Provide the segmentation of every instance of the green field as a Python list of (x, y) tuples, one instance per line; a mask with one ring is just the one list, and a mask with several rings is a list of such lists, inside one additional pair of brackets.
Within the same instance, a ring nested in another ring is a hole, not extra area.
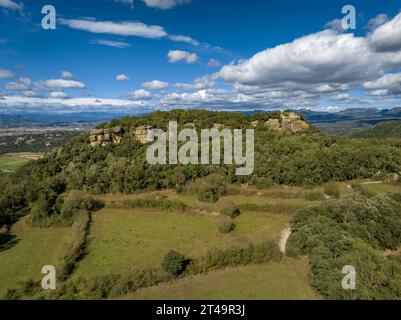
[(0, 170), (14, 171), (25, 164), (31, 160), (24, 158), (16, 156), (0, 156)]
[(217, 230), (217, 222), (215, 217), (191, 214), (177, 213), (160, 213), (150, 210), (114, 209), (106, 208), (94, 214), (87, 255), (80, 263), (77, 273), (85, 277), (91, 277), (110, 274), (119, 274), (129, 269), (140, 269), (148, 267), (159, 267), (164, 255), (172, 249), (180, 251), (189, 257), (195, 257), (203, 255), (213, 248), (222, 248), (254, 241), (262, 241), (268, 239), (278, 240), (281, 231), (291, 218), (287, 215), (274, 215), (244, 212), (237, 220), (237, 229), (229, 235), (222, 235)]
[(0, 252), (0, 298), (4, 295), (7, 289), (18, 287), (18, 282), (32, 279), (37, 280), (42, 278), (41, 270), (44, 265), (56, 265), (64, 245), (64, 241), (68, 234), (68, 229), (64, 228), (45, 229), (33, 228), (26, 224), (25, 218), (13, 226), (12, 232), (17, 236), (17, 243), (9, 249)]
[(308, 278), (309, 268), (305, 260), (296, 260), (285, 258), (282, 262), (231, 268), (206, 274), (194, 276), (168, 283), (161, 284), (157, 286), (140, 290), (136, 293), (125, 296), (123, 299), (135, 300), (155, 300), (159, 299), (166, 300), (197, 300), (201, 299), (212, 300), (219, 300), (223, 299), (234, 300), (248, 300), (257, 299), (280, 300), (285, 299), (294, 300), (298, 299), (305, 300), (319, 299), (319, 295), (310, 287)]

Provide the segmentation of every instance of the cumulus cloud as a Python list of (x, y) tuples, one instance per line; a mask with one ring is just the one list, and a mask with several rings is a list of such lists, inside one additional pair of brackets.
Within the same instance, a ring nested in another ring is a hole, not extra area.
[(62, 79), (65, 79), (69, 80), (74, 79), (74, 77), (72, 73), (68, 71), (61, 71), (61, 74), (60, 75)]
[(369, 20), (368, 24), (368, 28), (371, 30), (375, 30), (376, 29), (380, 26), (388, 22), (389, 18), (386, 14), (380, 14), (375, 17)]
[(90, 40), (90, 42), (91, 44), (102, 45), (117, 48), (125, 48), (130, 47), (130, 44), (122, 41), (106, 40), (102, 39), (99, 39), (95, 40)]
[(139, 89), (139, 90), (134, 91), (126, 94), (127, 98), (137, 100), (144, 100), (151, 99), (153, 98), (152, 94), (148, 91), (143, 89)]
[(184, 61), (189, 64), (195, 63), (195, 62), (199, 60), (199, 56), (196, 54), (185, 51), (177, 50), (170, 50), (168, 54), (168, 58), (170, 63), (175, 63), (180, 61)]
[(191, 0), (143, 0), (146, 4), (148, 6), (153, 8), (164, 9), (169, 9), (175, 6), (191, 2)]
[(252, 85), (278, 86), (301, 88), (308, 87), (318, 88), (324, 86), (336, 89), (342, 86), (358, 84), (362, 81), (380, 76), (387, 70), (401, 64), (401, 53), (378, 53), (373, 50), (366, 38), (356, 37), (352, 34), (339, 34), (331, 30), (327, 30), (306, 36), (289, 43), (258, 53), (248, 60), (236, 64), (224, 66), (220, 73), (224, 81)]
[(383, 24), (376, 29), (370, 36), (370, 41), (372, 46), (378, 51), (384, 52), (391, 51), (397, 51), (401, 49), (401, 12), (393, 19)]
[(61, 24), (66, 25), (73, 29), (81, 30), (93, 33), (98, 33), (118, 35), (125, 36), (134, 36), (154, 39), (158, 39), (167, 36), (167, 34), (163, 27), (155, 25), (147, 25), (143, 23), (139, 22), (121, 22), (103, 21), (99, 21), (86, 19), (66, 19), (62, 18), (58, 20)]
[(119, 81), (129, 81), (130, 79), (130, 77), (124, 74), (120, 74), (116, 76), (116, 80)]
[(38, 83), (39, 86), (43, 86), (44, 88), (52, 90), (57, 89), (82, 89), (87, 88), (85, 84), (79, 81), (74, 80), (56, 79), (52, 79), (48, 80), (42, 81)]
[(166, 82), (165, 82), (157, 80), (153, 80), (153, 81), (143, 83), (142, 85), (145, 89), (152, 90), (161, 90), (165, 89), (170, 85)]
[(325, 24), (325, 28), (331, 29), (341, 33), (345, 31), (342, 24), (342, 19), (335, 19), (331, 21), (330, 21)]
[(14, 73), (8, 70), (0, 69), (0, 79), (9, 79), (14, 77)]
[(377, 96), (390, 95), (397, 95), (401, 94), (401, 73), (391, 73), (383, 76), (373, 81), (368, 81), (363, 84), (364, 88), (370, 91), (370, 93)]
[(24, 7), (23, 3), (22, 2), (18, 3), (16, 1), (8, 0), (0, 0), (0, 7), (11, 10), (20, 11), (22, 11)]
[(31, 89), (33, 86), (33, 82), (30, 78), (24, 77), (21, 78), (20, 77), (18, 81), (12, 82), (6, 84), (6, 89), (8, 90), (27, 91), (31, 90)]
[(215, 84), (218, 77), (218, 73), (211, 75), (206, 75), (202, 77), (196, 78), (191, 84), (179, 83), (175, 85), (177, 89), (194, 90), (192, 89), (199, 90), (213, 88)]
[(68, 98), (68, 96), (65, 92), (61, 91), (56, 91), (52, 92), (48, 95), (52, 98), (59, 98), (63, 99)]
[(36, 97), (38, 94), (34, 91), (30, 90), (28, 91), (24, 91), (22, 92), (23, 96), (28, 97)]

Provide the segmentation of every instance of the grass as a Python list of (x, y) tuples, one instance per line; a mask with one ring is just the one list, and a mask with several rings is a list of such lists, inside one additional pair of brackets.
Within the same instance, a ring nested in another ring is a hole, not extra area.
[(88, 253), (81, 262), (77, 270), (78, 274), (85, 277), (94, 277), (99, 275), (120, 274), (130, 269), (142, 269), (148, 267), (159, 267), (164, 255), (172, 249), (177, 250), (189, 257), (194, 257), (205, 255), (211, 248), (221, 248), (253, 241), (261, 241), (267, 239), (279, 239), (280, 233), (290, 219), (290, 215), (270, 215), (263, 213), (244, 213), (236, 220), (237, 229), (229, 235), (221, 235), (217, 230), (217, 222), (215, 217), (191, 214), (175, 213), (167, 213), (163, 214), (150, 210), (118, 209), (105, 208), (93, 215), (93, 222), (89, 239)]
[(397, 192), (401, 192), (401, 185), (397, 185), (388, 183), (383, 183), (379, 184), (363, 184), (363, 187), (369, 191), (370, 191), (376, 194), (391, 193)]
[(29, 159), (16, 156), (8, 156), (2, 155), (4, 156), (0, 156), (0, 170), (13, 171), (14, 171), (25, 164), (30, 161)]
[(41, 272), (42, 267), (46, 265), (56, 265), (61, 254), (65, 239), (68, 234), (68, 229), (64, 228), (54, 229), (43, 229), (33, 228), (26, 224), (25, 219), (23, 219), (13, 226), (12, 232), (16, 234), (17, 238), (17, 243), (10, 248), (0, 252), (0, 298), (6, 293), (7, 289), (11, 289), (17, 287), (19, 282), (29, 280), (40, 280), (43, 276)]
[(285, 258), (282, 262), (272, 263), (261, 265), (252, 265), (241, 267), (231, 268), (206, 274), (198, 275), (148, 288), (140, 290), (135, 293), (122, 297), (122, 299), (131, 300), (189, 300), (257, 300), (261, 299), (272, 300), (296, 300), (300, 299), (305, 300), (309, 300), (320, 299), (320, 297), (312, 288), (309, 284), (309, 268), (306, 259), (296, 260)]

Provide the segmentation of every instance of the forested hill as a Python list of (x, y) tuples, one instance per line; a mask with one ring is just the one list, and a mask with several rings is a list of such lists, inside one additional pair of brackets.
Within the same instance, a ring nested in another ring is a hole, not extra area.
[[(198, 111), (174, 111), (170, 112), (158, 112), (138, 118), (130, 117), (111, 121), (98, 127), (106, 129), (121, 126), (124, 132), (121, 141), (96, 147), (91, 146), (89, 133), (85, 133), (74, 139), (68, 144), (49, 153), (42, 159), (29, 163), (14, 173), (0, 175), (3, 191), (0, 197), (0, 211), (3, 215), (39, 204), (45, 208), (39, 212), (48, 212), (57, 211), (57, 198), (66, 191), (81, 190), (94, 194), (109, 193), (134, 193), (142, 190), (172, 188), (180, 191), (189, 182), (211, 175), (226, 183), (247, 183), (262, 187), (268, 187), (275, 184), (288, 185), (315, 185), (334, 180), (342, 181), (358, 178), (370, 178), (378, 174), (401, 173), (401, 150), (390, 142), (374, 140), (368, 142), (364, 139), (326, 136), (312, 126), (306, 129), (302, 116), (294, 122), (298, 125), (290, 127), (295, 124), (278, 113), (260, 113), (248, 116), (237, 113)], [(197, 129), (214, 127), (239, 128), (255, 128), (255, 169), (252, 175), (240, 177), (235, 175), (236, 165), (150, 165), (146, 159), (147, 145), (138, 140), (136, 134), (139, 127), (144, 126), (166, 129), (168, 121), (177, 121), (181, 128), (192, 125)], [(295, 132), (290, 132), (291, 127)]]
[(357, 131), (351, 133), (351, 136), (359, 138), (374, 138), (378, 139), (393, 138), (401, 138), (401, 121), (391, 121), (389, 122), (384, 122), (377, 125), (373, 127)]

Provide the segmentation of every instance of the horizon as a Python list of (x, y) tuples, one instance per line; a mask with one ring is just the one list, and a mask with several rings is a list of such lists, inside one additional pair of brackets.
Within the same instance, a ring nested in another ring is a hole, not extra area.
[(47, 15), (40, 12), (48, 1), (0, 1), (0, 17), (3, 27), (0, 36), (0, 113), (17, 114), (35, 113), (62, 114), (82, 112), (139, 114), (176, 109), (198, 109), (245, 112), (257, 110), (266, 111), (290, 109), (335, 112), (352, 108), (365, 108), (391, 109), (399, 107), (401, 76), (401, 23), (400, 4), (357, 1), (351, 2), (356, 10), (356, 29), (344, 30), (341, 21), (347, 15), (342, 13), (343, 6), (350, 3), (340, 0), (326, 2), (311, 0), (300, 3), (288, 0), (278, 2), (268, 1), (238, 1), (232, 6), (228, 1), (190, 0), (181, 1), (175, 0), (102, 0), (101, 5), (94, 7), (90, 1), (73, 1), (66, 4), (59, 0), (52, 1), (56, 14), (56, 30), (44, 30), (41, 21)]

